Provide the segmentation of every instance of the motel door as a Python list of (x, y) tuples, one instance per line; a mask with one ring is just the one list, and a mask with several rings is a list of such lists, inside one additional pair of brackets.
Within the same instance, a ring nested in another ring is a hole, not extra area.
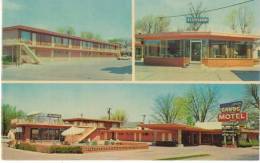
[(193, 40), (193, 42), (191, 39), (190, 46), (190, 55), (191, 63), (199, 63), (201, 61), (202, 49), (202, 41), (198, 40), (198, 41)]

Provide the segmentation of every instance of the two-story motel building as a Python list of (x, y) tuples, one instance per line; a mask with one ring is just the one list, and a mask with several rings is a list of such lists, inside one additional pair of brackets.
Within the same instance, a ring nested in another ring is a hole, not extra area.
[(26, 49), (23, 50), (22, 46), (28, 46), (37, 57), (50, 58), (77, 58), (92, 57), (90, 56), (99, 57), (116, 57), (120, 56), (120, 50), (121, 48), (119, 44), (114, 44), (103, 41), (100, 41), (91, 39), (87, 39), (75, 36), (68, 35), (37, 28), (30, 27), (26, 26), (19, 25), (15, 26), (7, 27), (3, 28), (3, 55), (9, 55), (14, 58), (18, 56), (26, 53)]

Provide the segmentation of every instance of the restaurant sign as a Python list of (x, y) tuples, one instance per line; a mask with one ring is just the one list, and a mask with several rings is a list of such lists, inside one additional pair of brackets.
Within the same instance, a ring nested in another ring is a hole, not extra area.
[(209, 18), (207, 17), (186, 17), (186, 22), (189, 23), (200, 23), (205, 24), (209, 23)]
[(245, 112), (241, 112), (242, 102), (243, 101), (235, 101), (237, 102), (233, 102), (222, 104), (220, 104), (220, 114), (218, 116), (218, 121), (221, 122), (236, 122), (243, 121), (248, 119), (248, 114)]

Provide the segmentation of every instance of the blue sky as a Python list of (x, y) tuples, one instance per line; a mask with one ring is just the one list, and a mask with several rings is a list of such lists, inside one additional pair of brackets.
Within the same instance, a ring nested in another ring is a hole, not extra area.
[[(188, 13), (188, 6), (191, 1), (195, 5), (202, 1), (204, 8), (211, 9), (229, 5), (236, 3), (242, 2), (247, 0), (136, 0), (136, 19), (139, 19), (146, 15), (163, 16), (168, 16), (175, 15), (184, 14)], [(203, 26), (201, 30), (209, 30), (217, 32), (231, 32), (227, 25), (225, 16), (229, 13), (231, 9), (236, 9), (240, 6), (230, 8), (221, 10), (208, 13), (208, 15), (210, 22), (207, 26)], [(255, 18), (254, 27), (252, 33), (260, 34), (260, 21), (259, 12), (260, 0), (254, 0), (253, 2), (242, 5), (249, 8), (254, 14)], [(185, 17), (180, 17), (171, 19), (171, 25), (170, 30), (175, 30), (179, 28), (184, 28), (185, 30), (186, 22)]]
[[(10, 104), (15, 106), (19, 109), (24, 111), (27, 113), (37, 112), (58, 113), (62, 114), (64, 118), (79, 117), (82, 112), (85, 117), (94, 118), (99, 118), (106, 114), (106, 109), (111, 106), (112, 110), (120, 109), (124, 109), (129, 116), (129, 121), (141, 121), (141, 115), (144, 114), (148, 115), (148, 120), (150, 119), (149, 115), (153, 114), (152, 110), (154, 103), (154, 101), (158, 96), (172, 93), (176, 96), (181, 96), (193, 86), (190, 84), (182, 84), (184, 85), (176, 84), (3, 84), (2, 91), (3, 104)], [(219, 95), (219, 103), (223, 103), (242, 99), (244, 95), (245, 85), (209, 85), (218, 91)]]
[(74, 27), (77, 33), (79, 33), (82, 31), (88, 31), (100, 34), (104, 39), (119, 38), (131, 38), (131, 0), (3, 0), (3, 26), (21, 25), (25, 25), (42, 28), (48, 29), (54, 31), (59, 27), (70, 26)]

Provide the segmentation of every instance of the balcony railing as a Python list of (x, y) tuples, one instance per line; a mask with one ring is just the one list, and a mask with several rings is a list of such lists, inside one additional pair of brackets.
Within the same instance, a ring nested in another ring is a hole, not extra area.
[(12, 125), (23, 124), (33, 124), (48, 125), (66, 125), (62, 120), (58, 121), (51, 121), (45, 120), (47, 121), (41, 121), (34, 119), (13, 119), (12, 121), (11, 119), (11, 123)]
[(54, 47), (52, 46), (53, 44), (55, 48), (70, 49), (79, 49), (84, 51), (85, 50), (95, 51), (100, 52), (119, 53), (120, 51), (120, 49), (108, 49), (96, 48), (90, 47), (92, 48), (76, 46), (72, 46), (60, 44), (54, 44), (50, 42), (51, 43), (45, 42), (37, 42), (27, 41), (23, 41), (19, 39), (6, 39), (4, 40), (3, 41), (3, 45), (6, 46), (19, 45), (23, 43), (27, 44), (32, 47)]

